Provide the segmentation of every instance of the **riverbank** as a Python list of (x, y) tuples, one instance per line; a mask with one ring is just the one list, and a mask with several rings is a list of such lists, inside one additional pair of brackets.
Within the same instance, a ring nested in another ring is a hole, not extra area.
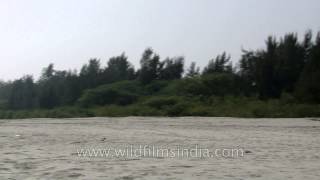
[[(95, 118), (73, 119), (36, 119), (14, 120), (0, 120), (0, 135), (1, 157), (0, 179), (122, 179), (213, 179), (229, 180), (234, 179), (251, 179), (258, 178), (262, 180), (273, 179), (287, 179), (298, 180), (303, 179), (318, 180), (320, 175), (320, 169), (318, 165), (320, 161), (320, 121), (305, 119), (256, 119), (234, 118), (211, 118), (191, 117), (173, 118), (130, 117), (126, 118)], [(79, 151), (87, 149), (103, 149), (120, 150), (124, 148), (133, 146), (138, 149), (140, 145), (159, 148), (172, 149), (179, 147), (192, 150), (197, 147), (210, 150), (211, 154), (222, 149), (241, 149), (245, 152), (243, 156), (223, 157), (219, 151), (216, 155), (208, 157), (182, 156), (165, 157), (159, 156), (150, 156), (146, 157), (140, 156), (133, 157), (128, 154), (123, 157), (89, 156), (84, 157)]]

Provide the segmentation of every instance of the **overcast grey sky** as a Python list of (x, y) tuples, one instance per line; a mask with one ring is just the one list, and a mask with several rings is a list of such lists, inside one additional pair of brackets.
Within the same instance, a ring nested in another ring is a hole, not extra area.
[(210, 59), (223, 51), (230, 53), (234, 62), (239, 59), (242, 47), (246, 49), (264, 48), (264, 41), (268, 35), (275, 35), (280, 36), (287, 32), (297, 32), (301, 37), (307, 29), (311, 29), (315, 32), (320, 30), (320, 0), (314, 0), (26, 0), (0, 0), (0, 78), (5, 80), (17, 78), (29, 73), (37, 77), (43, 67), (47, 66), (50, 62), (54, 63), (57, 69), (79, 68), (91, 58), (95, 57), (101, 59), (104, 66), (109, 57), (125, 52), (134, 66), (138, 67), (141, 54), (146, 47), (152, 47), (162, 58), (182, 55), (186, 57), (187, 65), (193, 60), (203, 67)]

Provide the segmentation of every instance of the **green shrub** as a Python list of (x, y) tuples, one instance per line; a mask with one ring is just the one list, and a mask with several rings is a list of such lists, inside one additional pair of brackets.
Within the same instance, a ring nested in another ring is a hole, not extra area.
[(92, 110), (95, 114), (97, 116), (102, 116), (117, 117), (136, 116), (164, 116), (165, 114), (163, 111), (146, 106), (138, 105), (119, 106), (117, 105), (110, 105), (106, 106), (93, 108), (93, 110)]
[(169, 81), (165, 81), (164, 80), (160, 81), (152, 81), (149, 85), (148, 83), (145, 87), (146, 92), (150, 95), (151, 95), (155, 94), (159, 92), (168, 86), (170, 82)]
[(153, 108), (159, 109), (163, 109), (163, 108), (168, 106), (172, 106), (176, 104), (180, 101), (180, 98), (178, 97), (173, 97), (175, 96), (169, 97), (165, 97), (161, 96), (159, 97), (152, 97), (146, 100), (143, 104), (149, 106)]
[(120, 82), (112, 84), (105, 85), (94, 89), (88, 90), (82, 95), (78, 101), (78, 104), (84, 107), (87, 107), (95, 105), (99, 105), (99, 106), (115, 104), (118, 105), (126, 105), (134, 103), (143, 92), (141, 85), (138, 82), (134, 81), (122, 81), (124, 82)]
[(201, 80), (205, 87), (206, 87), (204, 92), (201, 93), (204, 95), (209, 95), (221, 96), (237, 94), (238, 88), (235, 86), (236, 82), (235, 75), (231, 74), (223, 73), (219, 73), (215, 74), (211, 74), (203, 76)]
[(181, 94), (179, 95), (194, 96), (205, 95), (204, 92), (207, 92), (207, 88), (203, 83), (201, 80), (201, 77), (195, 77), (191, 78), (187, 78), (180, 81), (173, 85), (175, 86), (171, 88), (174, 89), (176, 89), (177, 93)]
[(170, 116), (181, 116), (186, 115), (187, 110), (189, 106), (187, 103), (180, 102), (182, 103), (178, 103), (172, 106), (169, 106), (166, 110), (167, 115)]

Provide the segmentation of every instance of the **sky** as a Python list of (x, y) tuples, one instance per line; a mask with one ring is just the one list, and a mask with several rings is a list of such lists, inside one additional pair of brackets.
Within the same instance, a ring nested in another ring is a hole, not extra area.
[(138, 68), (142, 52), (148, 47), (152, 47), (163, 59), (167, 57), (182, 56), (186, 57), (186, 67), (193, 61), (202, 67), (206, 65), (208, 61), (224, 51), (230, 54), (234, 63), (238, 61), (241, 55), (241, 49), (256, 49), (263, 48), (266, 37), (270, 35), (281, 36), (288, 32), (297, 32), (300, 38), (309, 28), (315, 33), (320, 30), (320, 0), (315, 0), (44, 0), (0, 0), (0, 80), (12, 80), (28, 74), (38, 78), (42, 68), (53, 62), (57, 70), (78, 69), (91, 58), (97, 58), (101, 60), (101, 64), (105, 65), (109, 58), (125, 52), (134, 66)]

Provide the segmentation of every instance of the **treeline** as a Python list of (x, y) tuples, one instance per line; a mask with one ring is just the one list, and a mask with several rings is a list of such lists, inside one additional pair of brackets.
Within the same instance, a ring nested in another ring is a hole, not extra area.
[[(298, 40), (297, 34), (289, 33), (279, 39), (268, 37), (266, 41), (266, 48), (257, 50), (243, 50), (242, 56), (237, 65), (233, 65), (230, 60), (230, 56), (225, 52), (209, 61), (207, 65), (201, 70), (194, 61), (188, 68), (184, 68), (185, 62), (183, 57), (177, 57), (162, 59), (150, 47), (143, 52), (140, 62), (140, 69), (135, 69), (125, 54), (110, 58), (104, 67), (99, 59), (92, 59), (81, 68), (80, 72), (74, 71), (65, 71), (55, 70), (53, 63), (43, 69), (41, 76), (36, 82), (32, 76), (25, 76), (17, 80), (6, 82), (0, 82), (0, 108), (10, 110), (50, 109), (58, 107), (73, 106), (87, 107), (113, 105), (124, 106), (140, 102), (144, 102), (156, 109), (162, 108), (161, 102), (168, 106), (175, 100), (163, 97), (174, 97), (179, 99), (198, 98), (199, 102), (208, 100), (212, 97), (246, 97), (264, 101), (275, 99), (286, 98), (292, 103), (320, 104), (320, 31), (314, 39), (310, 30), (308, 31), (302, 40)], [(153, 99), (158, 96), (163, 99), (159, 101)], [(187, 108), (185, 104), (179, 109)]]

